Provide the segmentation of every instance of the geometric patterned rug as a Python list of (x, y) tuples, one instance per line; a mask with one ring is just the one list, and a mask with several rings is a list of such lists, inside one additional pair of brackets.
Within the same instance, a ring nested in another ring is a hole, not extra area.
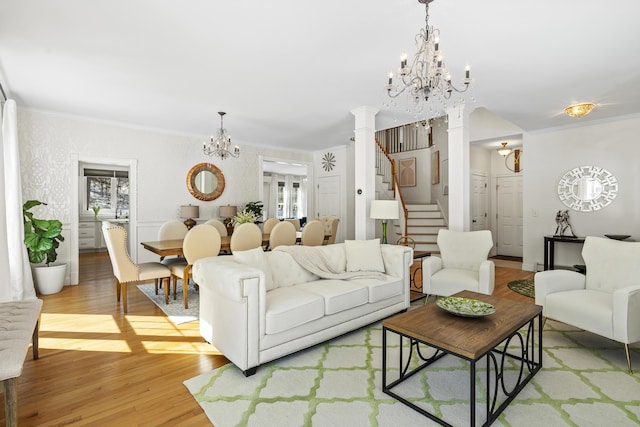
[[(216, 427), (241, 426), (351, 426), (383, 426), (438, 425), (429, 419), (382, 392), (381, 368), (382, 330), (379, 322), (343, 336), (260, 366), (256, 374), (247, 378), (232, 363), (183, 382)], [(502, 426), (640, 426), (640, 373), (627, 373), (623, 345), (563, 324), (547, 319), (543, 336), (543, 366), (492, 425)], [(467, 362), (452, 356), (445, 356), (403, 383), (400, 394), (455, 426), (469, 425), (469, 374)], [(478, 362), (478, 402), (484, 402), (484, 362)], [(632, 362), (640, 371), (640, 346), (631, 346)], [(478, 425), (485, 421), (484, 404), (476, 404)]]

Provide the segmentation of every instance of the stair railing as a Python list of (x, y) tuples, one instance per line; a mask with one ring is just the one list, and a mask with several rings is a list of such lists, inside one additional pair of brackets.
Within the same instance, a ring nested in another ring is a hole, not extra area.
[(403, 212), (402, 222), (401, 226), (403, 230), (403, 238), (406, 239), (408, 231), (408, 211), (399, 184), (395, 161), (390, 157), (387, 151), (378, 139), (375, 137), (375, 142), (377, 146), (376, 155), (376, 166), (379, 172), (380, 170), (384, 176), (383, 181), (391, 183), (392, 188), (395, 199), (400, 201)]

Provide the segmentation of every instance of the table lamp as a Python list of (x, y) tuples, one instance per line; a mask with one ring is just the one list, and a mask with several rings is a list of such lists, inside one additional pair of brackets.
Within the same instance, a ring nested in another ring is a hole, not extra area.
[(228, 206), (221, 206), (219, 209), (219, 216), (225, 220), (223, 222), (227, 229), (227, 233), (230, 237), (233, 231), (233, 226), (231, 223), (231, 219), (236, 216), (237, 212), (237, 206), (226, 205)]
[(184, 221), (184, 223), (187, 227), (189, 229), (196, 225), (196, 221), (192, 218), (199, 218), (199, 206), (186, 205), (182, 205), (180, 208), (180, 217), (187, 220)]
[(382, 219), (382, 225), (383, 235), (381, 243), (386, 244), (387, 242), (387, 220), (392, 219), (399, 219), (399, 205), (397, 200), (372, 200), (370, 208), (370, 218), (375, 219)]

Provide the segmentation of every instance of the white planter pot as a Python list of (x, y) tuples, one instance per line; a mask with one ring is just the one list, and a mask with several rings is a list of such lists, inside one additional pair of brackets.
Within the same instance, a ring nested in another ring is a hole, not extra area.
[(64, 285), (66, 273), (66, 264), (53, 264), (49, 266), (33, 266), (34, 278), (37, 289), (40, 294), (45, 295), (57, 293), (61, 291)]

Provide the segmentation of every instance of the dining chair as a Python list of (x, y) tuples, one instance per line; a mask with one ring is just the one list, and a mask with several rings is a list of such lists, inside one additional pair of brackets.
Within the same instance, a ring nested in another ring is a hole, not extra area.
[(262, 246), (262, 232), (256, 224), (252, 223), (244, 223), (236, 226), (230, 240), (230, 248), (231, 252), (242, 251), (260, 247)]
[[(162, 224), (158, 232), (158, 237), (157, 237), (159, 241), (168, 240), (179, 240), (183, 239), (188, 231), (188, 229), (184, 222), (175, 219), (166, 222)], [(165, 256), (161, 256), (160, 260), (163, 264), (168, 265), (174, 262), (183, 262), (185, 258), (181, 257), (177, 257), (171, 258), (165, 260)], [(157, 289), (156, 292), (157, 295)]]
[(329, 236), (323, 244), (334, 244), (336, 240), (337, 229), (339, 224), (339, 219), (332, 216), (325, 216), (317, 219), (323, 223), (324, 227), (325, 236)]
[(266, 234), (270, 234), (274, 226), (280, 222), (280, 220), (276, 218), (270, 218), (265, 221), (265, 222), (263, 226), (263, 233)]
[(183, 290), (184, 308), (188, 309), (188, 287), (191, 276), (191, 269), (196, 260), (203, 258), (216, 256), (219, 254), (221, 246), (221, 236), (215, 227), (207, 224), (201, 224), (195, 226), (188, 232), (183, 241), (183, 253), (186, 259), (185, 263), (174, 264), (170, 265), (171, 281), (173, 285), (173, 296), (175, 301), (177, 290), (177, 279), (180, 278), (183, 282)]
[(324, 238), (324, 227), (322, 223), (318, 220), (312, 220), (306, 224), (302, 231), (301, 244), (307, 246), (319, 246), (323, 244)]
[(301, 226), (300, 225), (300, 220), (298, 219), (286, 219), (283, 221), (291, 223), (294, 227), (295, 231), (300, 231)]
[(211, 219), (207, 221), (206, 220), (205, 224), (214, 226), (218, 231), (220, 236), (226, 236), (228, 235), (226, 225), (225, 227), (224, 223), (216, 219)]
[(278, 246), (284, 245), (288, 246), (296, 244), (296, 230), (291, 222), (287, 221), (282, 221), (275, 226), (271, 232), (269, 236), (269, 247), (271, 250), (276, 248)]
[(131, 259), (127, 250), (126, 242), (127, 238), (126, 231), (123, 227), (105, 222), (102, 224), (102, 230), (111, 262), (116, 285), (117, 297), (119, 303), (122, 295), (122, 301), (124, 313), (127, 313), (127, 284), (144, 282), (152, 280), (156, 280), (156, 290), (158, 279), (161, 283), (167, 278), (166, 286), (164, 284), (165, 298), (165, 302), (168, 302), (170, 289), (169, 283), (171, 274), (169, 267), (158, 262), (151, 262), (135, 264)]

